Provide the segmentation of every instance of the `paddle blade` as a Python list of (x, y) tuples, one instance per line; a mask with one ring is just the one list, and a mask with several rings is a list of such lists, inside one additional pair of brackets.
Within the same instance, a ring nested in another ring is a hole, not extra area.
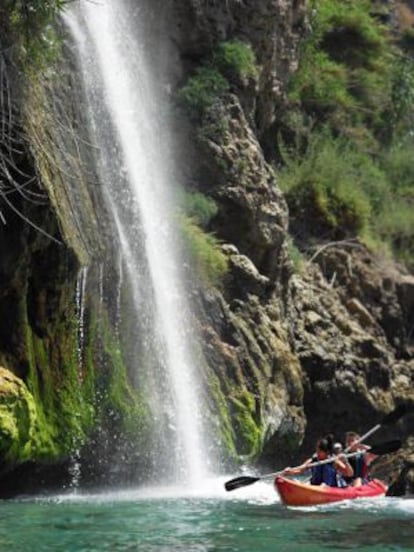
[(252, 484), (260, 480), (260, 477), (242, 476), (241, 476), (234, 479), (228, 481), (224, 484), (226, 491), (231, 491), (241, 487), (247, 486)]
[(387, 442), (386, 442), (375, 445), (373, 445), (368, 452), (377, 455), (382, 455), (391, 453), (396, 451), (400, 449), (402, 444), (400, 440), (395, 440)]
[(391, 425), (395, 423), (401, 418), (408, 412), (407, 406), (402, 404), (398, 406), (391, 412), (384, 417), (380, 425)]

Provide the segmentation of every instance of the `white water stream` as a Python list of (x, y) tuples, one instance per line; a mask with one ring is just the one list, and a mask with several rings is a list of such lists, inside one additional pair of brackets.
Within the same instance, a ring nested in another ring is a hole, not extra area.
[(174, 480), (194, 484), (206, 475), (206, 455), (203, 445), (196, 365), (191, 348), (194, 337), (180, 271), (180, 256), (173, 219), (175, 193), (169, 157), (168, 130), (164, 108), (158, 93), (159, 85), (154, 81), (147, 57), (147, 46), (142, 43), (144, 17), (133, 17), (122, 0), (100, 0), (96, 2), (82, 0), (73, 3), (64, 17), (76, 45), (76, 53), (84, 81), (91, 138), (96, 149), (98, 171), (118, 235), (131, 296), (131, 302), (137, 326), (128, 330), (129, 340), (136, 340), (136, 360), (138, 378), (146, 383), (146, 392), (154, 395), (151, 402), (155, 426), (161, 426), (162, 444), (155, 445), (154, 469), (158, 474), (164, 470)]
[(88, 268), (86, 267), (82, 267), (79, 272), (76, 285), (76, 295), (75, 299), (76, 303), (76, 308), (78, 323), (78, 332), (77, 330), (78, 337), (77, 342), (78, 364), (79, 372), (81, 373), (83, 366), (83, 355), (85, 336), (85, 322), (84, 318), (85, 314), (85, 296), (87, 280)]

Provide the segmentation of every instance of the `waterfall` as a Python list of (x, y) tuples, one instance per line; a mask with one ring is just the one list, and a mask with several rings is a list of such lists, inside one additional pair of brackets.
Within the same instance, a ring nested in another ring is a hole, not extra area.
[(78, 324), (77, 333), (77, 342), (78, 364), (80, 373), (82, 372), (83, 364), (83, 357), (85, 338), (85, 319), (84, 321), (85, 313), (85, 295), (87, 279), (88, 269), (87, 267), (82, 267), (78, 274), (76, 286), (76, 295), (75, 299), (76, 303), (76, 312)]
[(154, 432), (153, 470), (175, 482), (199, 483), (205, 475), (206, 453), (203, 447), (200, 396), (196, 374), (197, 366), (194, 353), (195, 341), (191, 313), (187, 304), (181, 271), (180, 254), (174, 221), (176, 192), (169, 143), (166, 106), (160, 98), (159, 85), (151, 73), (144, 36), (145, 17), (139, 5), (137, 14), (132, 14), (123, 0), (101, 0), (95, 2), (81, 0), (73, 3), (64, 18), (73, 38), (84, 85), (91, 140), (97, 152), (96, 162), (100, 178), (117, 233), (116, 239), (121, 249), (125, 269), (124, 280), (128, 279), (130, 317), (134, 322), (126, 331), (130, 346), (134, 348), (137, 379), (151, 397)]
[[(81, 381), (83, 377), (85, 338), (85, 301), (88, 273), (88, 267), (81, 267), (78, 273), (76, 284), (75, 299), (77, 323), (77, 347), (78, 377)], [(79, 486), (81, 474), (80, 453), (79, 443), (75, 437), (72, 443), (73, 451), (69, 460), (69, 470), (70, 480), (69, 487), (76, 492)]]

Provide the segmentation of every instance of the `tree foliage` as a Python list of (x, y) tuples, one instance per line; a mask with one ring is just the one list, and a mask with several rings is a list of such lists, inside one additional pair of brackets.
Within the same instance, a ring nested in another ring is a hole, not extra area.
[(0, 21), (1, 41), (3, 49), (12, 49), (20, 62), (28, 62), (35, 66), (42, 65), (50, 61), (50, 57), (55, 55), (56, 47), (59, 41), (53, 24), (58, 14), (71, 0), (2, 0), (0, 8)]

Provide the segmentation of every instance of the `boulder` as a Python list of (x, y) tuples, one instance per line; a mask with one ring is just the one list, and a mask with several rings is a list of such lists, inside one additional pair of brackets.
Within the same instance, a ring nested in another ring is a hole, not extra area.
[(3, 459), (8, 461), (23, 460), (29, 456), (31, 451), (33, 435), (37, 421), (37, 413), (34, 398), (23, 381), (6, 368), (0, 366), (0, 451)]

